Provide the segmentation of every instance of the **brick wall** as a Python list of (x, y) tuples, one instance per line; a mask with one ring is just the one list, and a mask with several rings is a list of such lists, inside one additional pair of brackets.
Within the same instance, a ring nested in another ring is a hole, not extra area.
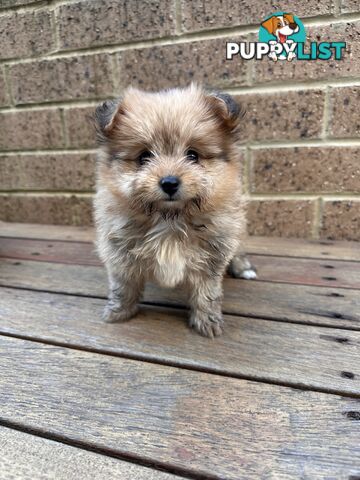
[[(347, 239), (360, 239), (360, 2), (356, 0), (309, 0), (301, 2), (273, 2), (269, 0), (144, 0), (95, 0), (69, 1), (0, 0), (0, 218), (9, 221), (88, 225), (91, 221), (91, 202), (94, 185), (94, 135), (88, 117), (100, 100), (117, 96), (129, 83), (148, 89), (188, 84), (191, 79), (231, 92), (248, 109), (241, 139), (245, 167), (244, 186), (250, 197), (249, 230), (250, 234)], [(276, 10), (292, 11), (303, 20), (309, 39), (315, 41), (347, 41), (347, 51), (343, 61), (287, 62), (225, 60), (225, 42), (256, 39), (260, 21)]]

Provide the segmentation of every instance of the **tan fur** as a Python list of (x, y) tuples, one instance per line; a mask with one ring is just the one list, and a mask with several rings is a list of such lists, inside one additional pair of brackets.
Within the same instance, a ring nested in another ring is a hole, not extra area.
[[(132, 88), (128, 89), (119, 103), (103, 105), (97, 111), (100, 146), (97, 175), (97, 193), (95, 201), (95, 214), (98, 236), (98, 251), (108, 270), (110, 285), (109, 301), (105, 314), (107, 321), (125, 320), (136, 313), (136, 306), (145, 281), (151, 280), (168, 287), (184, 286), (188, 289), (191, 312), (190, 324), (201, 334), (209, 336), (220, 334), (222, 329), (221, 303), (223, 274), (230, 261), (240, 249), (240, 241), (245, 229), (245, 200), (241, 191), (240, 165), (237, 138), (239, 129), (240, 111), (229, 111), (229, 99), (206, 91), (194, 84), (187, 88), (169, 90), (156, 93), (146, 93)], [(169, 175), (180, 177), (181, 185), (174, 202), (166, 201), (167, 196), (159, 186), (160, 179)], [(145, 149), (154, 153), (146, 164), (140, 165), (137, 159)], [(199, 157), (198, 163), (190, 162), (186, 155), (187, 149), (198, 151)]]

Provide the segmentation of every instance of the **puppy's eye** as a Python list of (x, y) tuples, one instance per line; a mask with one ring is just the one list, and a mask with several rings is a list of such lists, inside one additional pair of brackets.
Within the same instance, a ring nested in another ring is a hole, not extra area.
[(153, 157), (153, 155), (150, 151), (146, 150), (145, 150), (138, 156), (137, 160), (140, 165), (143, 165)]
[(186, 156), (187, 160), (191, 161), (195, 163), (198, 162), (199, 156), (197, 152), (194, 150), (190, 149), (186, 152)]

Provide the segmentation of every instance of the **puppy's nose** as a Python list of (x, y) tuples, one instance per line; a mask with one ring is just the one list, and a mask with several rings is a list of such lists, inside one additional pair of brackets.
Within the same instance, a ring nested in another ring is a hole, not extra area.
[(162, 189), (162, 190), (170, 196), (174, 195), (178, 189), (180, 184), (180, 180), (178, 177), (172, 176), (166, 176), (168, 177), (163, 177), (159, 182)]

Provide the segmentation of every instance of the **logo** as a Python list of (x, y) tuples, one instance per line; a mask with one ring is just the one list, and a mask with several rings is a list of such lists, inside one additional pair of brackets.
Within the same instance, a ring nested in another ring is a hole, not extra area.
[(298, 17), (291, 13), (283, 12), (277, 12), (264, 19), (260, 26), (259, 33), (259, 42), (227, 42), (226, 47), (226, 59), (231, 60), (237, 55), (241, 58), (247, 60), (253, 59), (260, 60), (267, 56), (275, 62), (279, 60), (285, 60), (289, 61), (298, 60), (329, 60), (333, 58), (336, 60), (342, 59), (346, 46), (346, 42), (311, 42), (305, 45), (306, 39), (306, 33), (304, 25)]

